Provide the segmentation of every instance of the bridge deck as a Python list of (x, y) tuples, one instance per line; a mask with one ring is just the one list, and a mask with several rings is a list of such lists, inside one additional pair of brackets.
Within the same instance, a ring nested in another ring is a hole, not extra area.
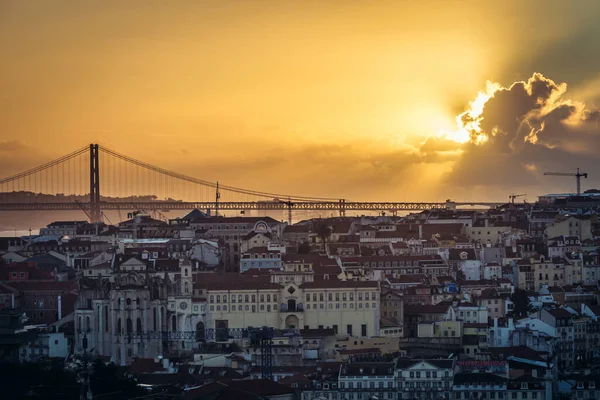
[[(449, 209), (464, 206), (475, 206), (496, 207), (502, 203), (482, 202), (363, 202), (295, 202), (290, 204), (282, 202), (218, 202), (218, 210), (289, 210), (316, 211), (323, 210), (338, 211), (342, 210), (347, 211), (417, 211), (439, 209)], [(103, 210), (148, 210), (146, 211), (205, 209), (217, 209), (217, 202), (212, 202), (155, 201), (157, 202), (101, 202), (99, 207)], [(77, 210), (90, 207), (89, 203), (78, 204), (74, 202), (54, 203), (0, 203), (0, 211)]]

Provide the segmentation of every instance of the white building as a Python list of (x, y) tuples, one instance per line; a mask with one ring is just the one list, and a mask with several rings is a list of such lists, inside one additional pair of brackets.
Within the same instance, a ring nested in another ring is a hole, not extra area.
[(397, 389), (399, 394), (397, 399), (425, 399), (425, 396), (435, 393), (448, 399), (451, 398), (454, 373), (454, 359), (426, 360), (411, 360), (399, 358), (396, 363), (396, 375)]

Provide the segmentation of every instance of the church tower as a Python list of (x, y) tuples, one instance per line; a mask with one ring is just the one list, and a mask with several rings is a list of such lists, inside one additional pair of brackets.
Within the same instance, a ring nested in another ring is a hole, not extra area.
[(193, 291), (192, 270), (192, 265), (188, 257), (180, 261), (180, 271), (181, 275), (180, 280), (180, 295), (185, 296), (191, 296)]

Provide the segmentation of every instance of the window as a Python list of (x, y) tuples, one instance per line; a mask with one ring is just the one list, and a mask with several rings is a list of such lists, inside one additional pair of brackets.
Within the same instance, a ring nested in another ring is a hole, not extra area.
[(306, 294), (306, 301), (309, 302), (310, 300), (310, 294)]
[(361, 335), (364, 337), (368, 336), (367, 335), (367, 326), (366, 324), (362, 324), (361, 327)]
[(210, 303), (214, 303), (214, 295), (211, 295), (210, 298)]
[(245, 302), (248, 303), (249, 301), (249, 295), (245, 295)]
[(333, 301), (333, 295), (334, 294), (330, 293), (328, 295), (328, 301)]
[(243, 297), (240, 293), (240, 295), (238, 295), (238, 301), (240, 304), (243, 300), (242, 301)]
[(347, 334), (351, 336), (352, 336), (352, 326), (353, 325), (349, 324), (347, 326)]
[(216, 298), (216, 302), (219, 303), (220, 303), (220, 295), (217, 295)]

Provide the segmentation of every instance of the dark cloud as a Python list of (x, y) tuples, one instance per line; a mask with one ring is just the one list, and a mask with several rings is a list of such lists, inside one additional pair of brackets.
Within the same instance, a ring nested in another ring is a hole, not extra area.
[[(567, 84), (558, 84), (536, 72), (529, 80), (515, 83), (509, 87), (496, 90), (484, 106), (481, 115), (474, 117), (467, 112), (461, 116), (466, 119), (465, 125), (475, 119), (479, 124), (480, 129), (471, 129), (470, 134), (472, 139), (483, 136), (486, 140), (481, 144), (469, 143), (464, 146), (462, 155), (447, 178), (448, 186), (493, 186), (504, 187), (508, 190), (517, 187), (529, 187), (542, 192), (560, 188), (570, 190), (575, 182), (565, 181), (559, 182), (543, 175), (544, 171), (564, 171), (579, 167), (593, 173), (600, 150), (600, 134), (596, 121), (599, 112), (586, 110), (584, 104), (566, 98)], [(599, 177), (591, 175), (587, 186), (600, 184)]]

